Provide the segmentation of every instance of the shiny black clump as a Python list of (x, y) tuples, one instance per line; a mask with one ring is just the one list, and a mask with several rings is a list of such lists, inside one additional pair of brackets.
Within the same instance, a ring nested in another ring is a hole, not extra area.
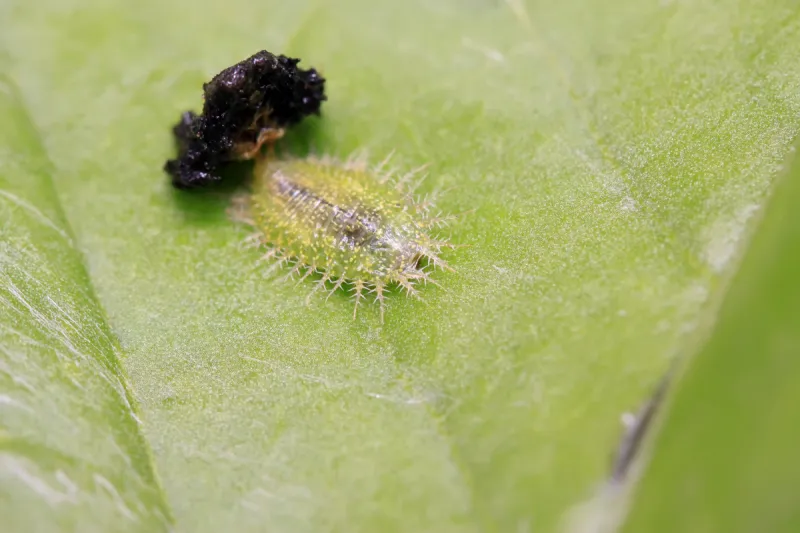
[(170, 174), (174, 186), (183, 189), (201, 187), (220, 180), (218, 169), (227, 162), (249, 158), (266, 138), (278, 138), (284, 129), (299, 122), (307, 115), (319, 114), (321, 103), (325, 100), (324, 89), (325, 80), (313, 69), (305, 70), (297, 68), (298, 60), (281, 55), (276, 56), (266, 51), (260, 51), (249, 58), (224, 70), (203, 86), (205, 100), (202, 114), (198, 115), (191, 111), (184, 112), (180, 121), (173, 129), (178, 148), (178, 158), (167, 161), (164, 168)]

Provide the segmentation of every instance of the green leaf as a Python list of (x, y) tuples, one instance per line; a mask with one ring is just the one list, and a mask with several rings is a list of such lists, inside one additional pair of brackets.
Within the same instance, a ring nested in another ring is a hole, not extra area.
[[(75, 243), (20, 207), (3, 227), (3, 288), (13, 272), (42, 272), (29, 298), (39, 306), (71, 297), (72, 335), (92, 340), (82, 352), (97, 364), (82, 366), (86, 391), (55, 372), (61, 360), (38, 351), (25, 374), (14, 366), (9, 376), (35, 377), (42, 403), (30, 403), (35, 419), (18, 418), (9, 403), (0, 404), (0, 440), (52, 441), (80, 451), (2, 449), (36, 479), (58, 488), (57, 471), (92, 479), (84, 460), (94, 459), (119, 498), (81, 483), (82, 506), (49, 501), (5, 466), (0, 466), (0, 516), (12, 516), (14, 532), (35, 524), (97, 524), (97, 530), (154, 530), (170, 515), (177, 531), (555, 531), (566, 513), (602, 484), (621, 431), (620, 414), (637, 406), (676, 355), (693, 349), (696, 331), (710, 321), (752, 218), (764, 202), (800, 125), (800, 16), (792, 0), (668, 2), (543, 2), (460, 0), (392, 2), (230, 0), (210, 6), (192, 1), (10, 0), (0, 6), (0, 39), (8, 55), (0, 63), (21, 97), (9, 97), (2, 124), (2, 188), (41, 213)], [(341, 156), (366, 148), (375, 162), (394, 149), (400, 170), (431, 163), (425, 193), (441, 187), (444, 211), (476, 211), (452, 228), (452, 241), (470, 245), (446, 257), (459, 272), (437, 276), (445, 290), (427, 287), (424, 304), (393, 295), (383, 326), (375, 307), (352, 319), (352, 304), (345, 296), (305, 299), (312, 285), (283, 283), (266, 276), (257, 251), (240, 246), (247, 232), (227, 219), (228, 192), (180, 193), (172, 190), (160, 167), (173, 152), (170, 128), (184, 109), (201, 107), (201, 86), (212, 74), (262, 48), (300, 57), (327, 77), (329, 99), (320, 118), (303, 123), (285, 145), (300, 155), (309, 149)], [(18, 330), (49, 331), (32, 313), (2, 321)], [(130, 461), (103, 460), (111, 450), (111, 434)], [(21, 386), (2, 387), (10, 401), (25, 403)], [(139, 407), (110, 385), (127, 381)], [(26, 246), (40, 250), (36, 263), (20, 258)], [(136, 515), (132, 521), (115, 505), (121, 501)]]
[(167, 530), (169, 512), (154, 474), (151, 458), (142, 434), (129, 387), (118, 362), (119, 349), (92, 290), (51, 183), (52, 168), (12, 82), (0, 76), (0, 173), (0, 404), (0, 506), (4, 531), (114, 531), (119, 519), (138, 523), (147, 531)]
[(800, 531), (800, 468), (796, 459), (800, 430), (800, 393), (796, 381), (800, 368), (798, 349), (800, 345), (800, 286), (795, 279), (800, 268), (800, 216), (797, 207), (800, 197), (800, 160), (795, 156), (793, 166), (777, 190), (722, 307), (714, 334), (684, 376), (654, 451), (654, 457), (638, 493), (626, 531), (681, 532), (719, 531), (734, 532), (767, 531), (778, 533)]

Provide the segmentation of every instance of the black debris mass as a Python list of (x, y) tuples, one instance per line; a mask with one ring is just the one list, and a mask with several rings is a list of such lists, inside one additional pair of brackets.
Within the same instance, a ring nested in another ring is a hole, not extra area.
[(265, 130), (280, 130), (292, 126), (310, 114), (319, 114), (321, 104), (325, 100), (324, 89), (325, 80), (313, 69), (304, 70), (296, 67), (300, 60), (261, 51), (247, 59), (224, 70), (204, 85), (204, 105), (202, 114), (198, 115), (191, 111), (185, 112), (173, 129), (178, 149), (178, 158), (167, 161), (164, 168), (171, 177), (174, 186), (181, 189), (197, 188), (219, 181), (218, 169), (226, 163), (246, 158), (248, 153), (256, 144), (260, 133)]

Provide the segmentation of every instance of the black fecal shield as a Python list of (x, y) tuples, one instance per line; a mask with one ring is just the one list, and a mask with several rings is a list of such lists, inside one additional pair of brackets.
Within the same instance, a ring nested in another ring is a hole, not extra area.
[(325, 80), (313, 69), (305, 70), (297, 68), (298, 60), (281, 55), (276, 56), (266, 51), (260, 51), (249, 58), (222, 71), (203, 87), (205, 101), (202, 114), (197, 115), (190, 111), (183, 114), (179, 123), (173, 128), (179, 151), (178, 158), (168, 161), (164, 168), (172, 177), (173, 186), (180, 188), (194, 188), (218, 181), (217, 167), (238, 158), (239, 147), (254, 143), (262, 129), (291, 127), (309, 114), (319, 114), (321, 103), (325, 100), (324, 89)]

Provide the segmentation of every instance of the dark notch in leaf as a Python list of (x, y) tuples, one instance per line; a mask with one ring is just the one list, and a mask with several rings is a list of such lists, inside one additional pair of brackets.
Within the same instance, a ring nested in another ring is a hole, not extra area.
[(281, 55), (277, 56), (263, 50), (245, 60), (225, 69), (204, 85), (204, 105), (202, 115), (186, 111), (173, 129), (178, 148), (178, 157), (167, 161), (164, 168), (170, 174), (174, 186), (181, 189), (191, 189), (220, 181), (218, 168), (228, 162), (252, 158), (264, 143), (273, 142), (281, 137), (284, 129), (298, 123), (306, 116), (319, 113), (322, 102), (326, 99), (324, 92), (325, 79), (314, 69), (304, 70), (296, 67), (300, 60)]
[(653, 394), (641, 408), (627, 428), (625, 433), (617, 449), (612, 468), (611, 483), (620, 483), (624, 481), (634, 461), (640, 452), (645, 436), (652, 427), (654, 419), (663, 402), (672, 379), (674, 371), (674, 366), (661, 379)]

